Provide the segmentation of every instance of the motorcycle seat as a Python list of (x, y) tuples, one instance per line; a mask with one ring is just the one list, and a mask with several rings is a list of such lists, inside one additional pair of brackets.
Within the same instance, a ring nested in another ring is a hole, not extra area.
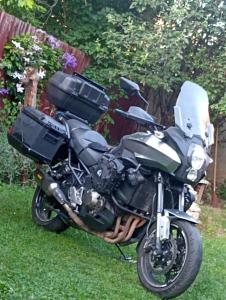
[(67, 123), (69, 127), (71, 138), (70, 145), (75, 152), (78, 156), (87, 166), (91, 166), (97, 163), (97, 162), (104, 152), (108, 152), (111, 148), (101, 134), (93, 130), (85, 123), (79, 120), (73, 119), (69, 119)]

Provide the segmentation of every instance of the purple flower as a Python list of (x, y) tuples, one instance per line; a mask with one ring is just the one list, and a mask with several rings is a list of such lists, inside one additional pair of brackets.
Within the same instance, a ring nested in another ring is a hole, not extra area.
[(71, 68), (71, 69), (75, 69), (77, 66), (77, 60), (75, 56), (74, 55), (67, 52), (65, 52), (62, 58), (63, 58), (64, 62), (64, 69)]
[(49, 36), (48, 38), (48, 42), (51, 47), (53, 50), (57, 48), (59, 48), (59, 43), (56, 38), (52, 37), (54, 36)]
[(0, 95), (2, 96), (10, 94), (9, 93), (8, 89), (2, 88), (0, 88)]

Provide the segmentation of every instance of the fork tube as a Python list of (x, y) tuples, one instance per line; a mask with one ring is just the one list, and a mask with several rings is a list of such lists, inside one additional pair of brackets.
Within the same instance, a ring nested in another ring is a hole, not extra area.
[(185, 212), (184, 211), (184, 191), (182, 191), (179, 195), (179, 211)]
[(157, 220), (156, 237), (156, 248), (157, 250), (161, 250), (160, 236), (160, 232), (161, 228), (160, 229), (161, 224), (161, 220), (163, 209), (163, 185), (161, 172), (159, 172), (158, 175), (158, 190), (157, 207)]

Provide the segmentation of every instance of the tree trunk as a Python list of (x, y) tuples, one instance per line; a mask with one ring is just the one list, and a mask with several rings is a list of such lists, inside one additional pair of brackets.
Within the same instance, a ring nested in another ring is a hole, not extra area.
[(37, 90), (39, 78), (38, 74), (38, 70), (34, 68), (30, 67), (27, 70), (26, 77), (23, 82), (25, 86), (25, 91), (24, 106), (28, 106), (35, 107), (37, 106)]
[(160, 88), (155, 90), (155, 89), (146, 86), (145, 91), (145, 96), (149, 104), (148, 112), (156, 118), (158, 122), (168, 127), (174, 124), (173, 112), (173, 108), (176, 102), (177, 96), (179, 92), (179, 90), (175, 90), (171, 92), (166, 92), (165, 90)]
[[(25, 88), (24, 106), (28, 106), (36, 108), (37, 104), (37, 91), (39, 78), (38, 74), (38, 70), (35, 68), (29, 67), (27, 70), (26, 74), (26, 78), (23, 81)], [(26, 168), (25, 168), (21, 170), (21, 180), (23, 185), (25, 185), (27, 183), (28, 179), (28, 172)]]

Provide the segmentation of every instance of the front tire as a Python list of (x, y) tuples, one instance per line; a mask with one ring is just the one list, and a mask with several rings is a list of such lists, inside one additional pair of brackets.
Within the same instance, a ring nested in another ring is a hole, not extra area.
[(184, 292), (194, 281), (199, 271), (202, 260), (202, 241), (198, 230), (195, 225), (186, 221), (176, 220), (171, 222), (170, 229), (170, 239), (162, 243), (162, 248), (164, 255), (156, 255), (155, 246), (155, 238), (156, 227), (155, 223), (150, 229), (149, 234), (150, 239), (149, 240), (150, 246), (148, 252), (145, 248), (147, 241), (147, 239), (145, 235), (138, 248), (138, 261), (137, 266), (139, 278), (144, 287), (161, 298), (168, 299), (176, 297)]
[(69, 225), (65, 223), (59, 214), (60, 212), (60, 206), (54, 198), (48, 196), (42, 191), (40, 187), (37, 187), (33, 198), (32, 205), (32, 218), (35, 223), (40, 226), (41, 226), (47, 230), (53, 232), (60, 233), (66, 230), (69, 226)]

